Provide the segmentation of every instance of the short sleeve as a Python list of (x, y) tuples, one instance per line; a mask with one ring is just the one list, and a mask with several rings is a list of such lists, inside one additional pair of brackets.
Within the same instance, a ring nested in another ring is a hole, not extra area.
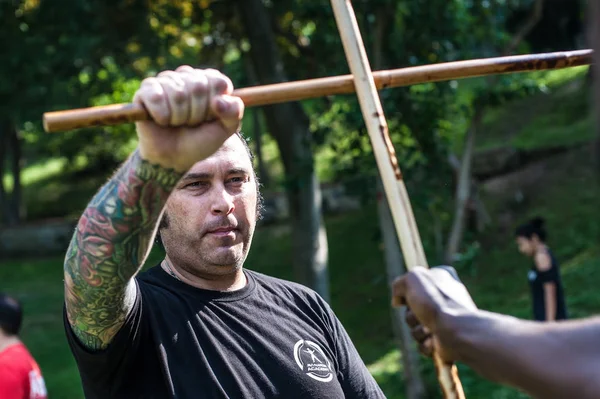
[(557, 282), (558, 278), (557, 272), (557, 268), (553, 265), (549, 270), (543, 271), (537, 271), (537, 278), (539, 282), (544, 283), (553, 282)]
[(111, 386), (119, 386), (121, 381), (130, 369), (139, 349), (141, 340), (145, 331), (145, 326), (143, 322), (142, 295), (136, 280), (136, 300), (124, 324), (106, 349), (95, 351), (86, 348), (75, 335), (68, 320), (65, 306), (63, 306), (63, 317), (67, 340), (77, 364), (86, 396), (89, 399), (102, 397), (104, 393), (108, 393)]
[(324, 301), (322, 301), (332, 329), (333, 337), (335, 344), (338, 372), (337, 376), (347, 399), (356, 398), (366, 399), (379, 398), (386, 398), (375, 380), (368, 370), (347, 332), (329, 305)]
[(26, 397), (27, 392), (25, 392), (26, 387), (25, 384), (26, 378), (8, 364), (4, 363), (0, 363), (0, 398), (5, 399), (21, 399)]

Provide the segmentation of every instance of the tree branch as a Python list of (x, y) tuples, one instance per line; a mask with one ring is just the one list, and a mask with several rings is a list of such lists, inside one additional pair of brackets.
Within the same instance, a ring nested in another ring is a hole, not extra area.
[(539, 22), (542, 19), (543, 13), (544, 0), (536, 0), (530, 15), (528, 19), (522, 24), (513, 37), (511, 41), (503, 51), (503, 55), (508, 55), (515, 51), (516, 49), (523, 40), (533, 29)]
[(311, 62), (316, 57), (312, 48), (301, 43), (300, 43), (299, 39), (293, 32), (284, 30), (279, 24), (274, 16), (271, 16), (271, 23), (274, 33), (279, 36), (283, 38), (290, 44), (296, 48), (302, 56), (307, 57), (311, 59)]

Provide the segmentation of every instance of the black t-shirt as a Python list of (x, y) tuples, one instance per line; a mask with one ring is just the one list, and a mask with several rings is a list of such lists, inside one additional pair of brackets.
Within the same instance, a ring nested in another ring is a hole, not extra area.
[(78, 364), (86, 399), (217, 398), (385, 398), (382, 392), (368, 371), (343, 327), (327, 303), (315, 292), (303, 286), (246, 270), (247, 286), (234, 292), (221, 292), (198, 289), (173, 278), (158, 265), (137, 276), (137, 300), (126, 322), (106, 350), (89, 352), (73, 334), (65, 314), (65, 326), (70, 347)]
[(548, 252), (551, 258), (551, 266), (549, 270), (543, 272), (538, 270), (534, 264), (528, 273), (528, 278), (531, 290), (533, 311), (533, 318), (537, 321), (546, 321), (546, 312), (544, 288), (544, 283), (551, 282), (555, 283), (556, 289), (555, 291), (556, 295), (556, 320), (562, 320), (567, 319), (567, 313), (563, 287), (560, 275), (558, 263), (552, 253)]

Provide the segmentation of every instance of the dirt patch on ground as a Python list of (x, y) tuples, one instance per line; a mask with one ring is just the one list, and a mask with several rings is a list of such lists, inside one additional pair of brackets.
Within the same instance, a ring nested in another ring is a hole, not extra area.
[(553, 180), (557, 180), (558, 175), (568, 174), (574, 178), (577, 178), (578, 169), (587, 173), (593, 163), (591, 145), (586, 145), (558, 155), (553, 155), (541, 160), (533, 162), (518, 170), (504, 175), (488, 179), (482, 182), (482, 189), (486, 194), (495, 195), (501, 197), (511, 197), (535, 193), (538, 190), (545, 184), (553, 184)]
[[(592, 177), (594, 171), (591, 145), (585, 145), (569, 151), (533, 162), (513, 172), (485, 180), (479, 185), (486, 202), (493, 203), (494, 213), (497, 218), (496, 222), (500, 231), (511, 230), (517, 222), (521, 214), (527, 211), (533, 203), (543, 198), (539, 197), (547, 194), (549, 188), (556, 189), (556, 185), (566, 181), (573, 180), (581, 181), (581, 187), (586, 187), (586, 184), (600, 184), (600, 180)], [(572, 206), (575, 204), (565, 204), (565, 206)]]

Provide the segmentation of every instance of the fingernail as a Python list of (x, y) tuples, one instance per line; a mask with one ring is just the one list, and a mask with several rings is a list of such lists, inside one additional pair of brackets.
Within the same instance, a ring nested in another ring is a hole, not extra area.
[(228, 111), (230, 107), (230, 102), (221, 97), (217, 101), (217, 111), (220, 113), (224, 113)]

